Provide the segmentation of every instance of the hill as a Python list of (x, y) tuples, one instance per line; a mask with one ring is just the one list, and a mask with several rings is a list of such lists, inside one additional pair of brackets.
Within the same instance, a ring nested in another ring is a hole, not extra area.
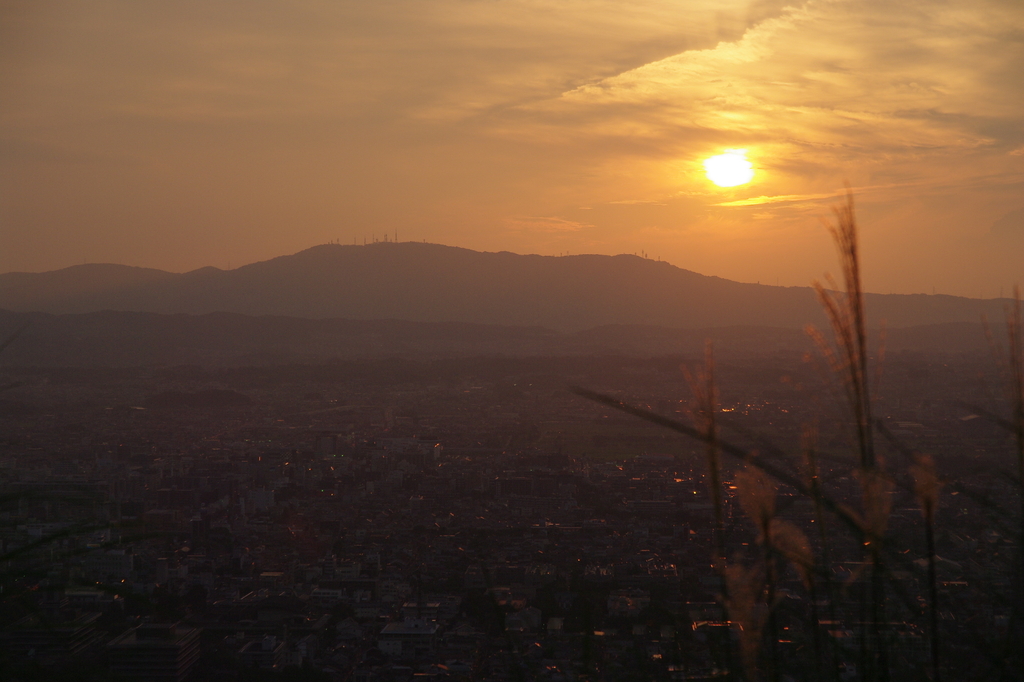
[[(741, 283), (688, 271), (666, 263), (628, 255), (583, 255), (560, 257), (481, 252), (433, 244), (406, 242), (360, 246), (326, 245), (227, 271), (209, 267), (181, 274), (115, 265), (82, 265), (51, 272), (0, 274), (0, 308), (16, 312), (85, 313), (105, 310), (194, 315), (221, 312), (249, 315), (360, 320), (394, 320), (544, 327), (564, 333), (608, 325), (646, 325), (690, 329), (736, 326), (757, 326), (797, 329), (808, 323), (825, 323), (813, 289)], [(870, 294), (867, 299), (871, 325), (886, 320), (890, 328), (978, 321), (984, 313), (995, 319), (1002, 315), (1001, 303), (948, 296)]]

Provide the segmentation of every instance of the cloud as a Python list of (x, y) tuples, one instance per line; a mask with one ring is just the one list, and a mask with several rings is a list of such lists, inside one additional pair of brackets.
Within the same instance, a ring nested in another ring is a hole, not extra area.
[(664, 201), (655, 199), (625, 199), (623, 200), (619, 200), (608, 202), (611, 205), (628, 205), (651, 204), (664, 205)]
[(231, 1), (163, 3), (128, 0), (99, 0), (70, 8), (40, 0), (34, 7), (5, 15), (5, 48), (1, 53), (6, 89), (17, 105), (43, 107), (52, 114), (61, 103), (75, 102), (80, 118), (111, 115), (185, 121), (260, 120), (301, 117), (359, 117), (371, 111), (435, 122), (458, 121), (530, 101), (556, 96), (562, 91), (681, 51), (739, 37), (752, 21), (781, 11), (781, 2), (760, 2), (753, 13), (747, 0), (696, 0), (683, 5), (672, 0), (504, 0), (500, 2), (468, 2), (464, 0), (379, 0), (368, 3), (304, 0), (286, 5), (262, 4), (243, 12)]
[(644, 138), (665, 156), (706, 153), (731, 143), (751, 147), (769, 173), (788, 173), (810, 179), (831, 167), (861, 167), (869, 180), (900, 170), (901, 174), (937, 175), (919, 161), (980, 152), (1006, 150), (1019, 123), (1022, 90), (1017, 72), (1024, 59), (1024, 40), (1009, 38), (1007, 26), (1024, 26), (1024, 5), (997, 2), (907, 3), (811, 1), (750, 28), (741, 39), (700, 50), (689, 50), (565, 92), (558, 98), (532, 107), (539, 121), (576, 128), (573, 136)]
[(762, 196), (713, 204), (714, 206), (723, 207), (733, 207), (780, 203), (787, 203), (813, 201), (828, 199), (836, 199), (842, 195), (839, 193), (825, 193), (827, 194), (799, 195)]
[[(765, 195), (711, 204), (718, 207), (733, 207), (780, 203), (796, 203), (839, 199), (849, 192), (861, 197), (877, 193), (894, 190), (904, 190), (914, 187), (920, 187), (922, 183), (889, 183), (882, 185), (871, 185), (852, 187), (847, 186), (832, 192), (800, 195), (781, 195), (769, 196)], [(989, 179), (990, 184), (993, 179)]]
[(993, 236), (1000, 237), (1024, 237), (1024, 206), (1006, 213), (993, 222), (990, 228), (990, 232)]
[(508, 227), (517, 231), (552, 233), (578, 232), (584, 229), (593, 227), (593, 225), (576, 221), (569, 220), (557, 217), (535, 216), (521, 216), (508, 218), (504, 221)]

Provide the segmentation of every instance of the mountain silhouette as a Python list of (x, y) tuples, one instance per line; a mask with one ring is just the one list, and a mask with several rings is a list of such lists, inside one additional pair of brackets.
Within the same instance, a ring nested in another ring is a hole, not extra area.
[[(75, 266), (53, 272), (0, 274), (0, 308), (15, 312), (89, 313), (103, 310), (196, 315), (223, 312), (254, 316), (445, 322), (546, 328), (564, 333), (611, 325), (648, 325), (686, 329), (743, 326), (794, 328), (825, 322), (813, 289), (741, 283), (678, 268), (668, 263), (629, 255), (581, 255), (561, 257), (482, 252), (428, 243), (386, 242), (361, 246), (325, 245), (227, 271), (209, 267), (181, 274), (119, 265), (98, 264)], [(997, 320), (1002, 314), (1001, 302), (940, 295), (867, 295), (869, 324), (902, 327), (979, 321), (983, 314)]]

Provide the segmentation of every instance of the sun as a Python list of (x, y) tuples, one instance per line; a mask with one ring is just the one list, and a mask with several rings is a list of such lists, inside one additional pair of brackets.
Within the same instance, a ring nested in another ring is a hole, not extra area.
[(707, 178), (719, 187), (732, 187), (745, 184), (751, 181), (754, 175), (754, 169), (750, 161), (746, 157), (747, 149), (727, 149), (721, 154), (705, 159), (703, 163)]

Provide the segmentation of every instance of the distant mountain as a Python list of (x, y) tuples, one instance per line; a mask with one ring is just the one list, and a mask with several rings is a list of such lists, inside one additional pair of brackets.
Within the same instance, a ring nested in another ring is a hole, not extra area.
[[(647, 325), (691, 329), (736, 326), (799, 328), (808, 323), (825, 323), (812, 288), (745, 284), (684, 270), (669, 264), (629, 255), (584, 255), (561, 257), (480, 252), (433, 244), (406, 242), (360, 246), (326, 245), (228, 271), (206, 268), (182, 274), (115, 265), (81, 265), (47, 273), (0, 273), (0, 308), (18, 312), (85, 313), (105, 310), (198, 315), (216, 312), (308, 318), (342, 318), (352, 320), (396, 320), (542, 327), (566, 333), (607, 325)], [(868, 295), (868, 312), (873, 325), (884, 319), (890, 328), (977, 321), (985, 314), (996, 319), (1003, 313), (1000, 302), (931, 295)]]
[(22, 329), (20, 335), (0, 354), (0, 365), (79, 366), (208, 365), (261, 365), (373, 357), (461, 357), (477, 355), (542, 355), (557, 347), (549, 342), (558, 335), (546, 329), (449, 323), (434, 323), (386, 320), (309, 319), (272, 316), (253, 317), (234, 313), (212, 313), (201, 315), (140, 313), (107, 311), (81, 314), (14, 313), (0, 310), (0, 339)]
[[(422, 359), (485, 357), (602, 356), (650, 357), (663, 356), (701, 356), (706, 338), (714, 340), (717, 355), (723, 359), (761, 357), (776, 353), (800, 354), (812, 348), (808, 336), (800, 329), (742, 326), (701, 329), (684, 329), (637, 325), (611, 325), (575, 332), (558, 332), (539, 327), (377, 320), (314, 319), (215, 313), (200, 315), (140, 313), (110, 311), (80, 314), (16, 313), (0, 310), (0, 340), (21, 329), (20, 335), (0, 355), (1, 367), (123, 367), (197, 365), (210, 367), (315, 364), (340, 360), (397, 358)], [(888, 330), (885, 347), (892, 353), (903, 350), (986, 354), (990, 353), (981, 324), (952, 323)]]

